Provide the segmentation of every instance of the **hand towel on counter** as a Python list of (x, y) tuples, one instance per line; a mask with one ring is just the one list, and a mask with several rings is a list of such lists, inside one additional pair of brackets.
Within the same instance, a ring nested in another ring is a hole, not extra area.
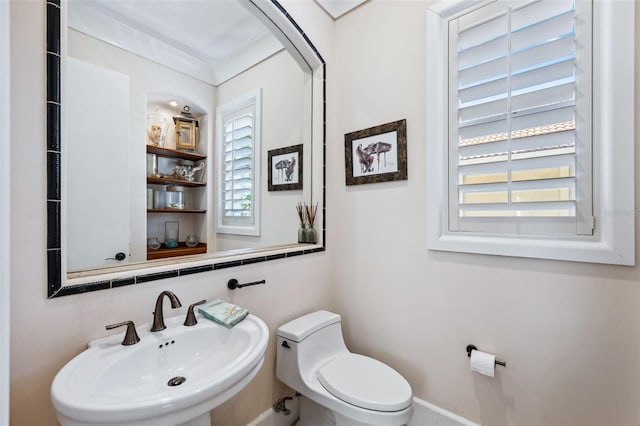
[(237, 305), (218, 299), (208, 303), (199, 308), (198, 311), (205, 317), (228, 328), (230, 328), (242, 321), (249, 314), (248, 310)]

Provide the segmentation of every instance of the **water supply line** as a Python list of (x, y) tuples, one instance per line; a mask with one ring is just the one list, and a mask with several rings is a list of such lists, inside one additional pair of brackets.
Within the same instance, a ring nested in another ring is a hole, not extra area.
[(272, 408), (276, 413), (281, 413), (286, 416), (291, 415), (291, 410), (286, 407), (286, 401), (291, 400), (294, 398), (298, 399), (302, 397), (302, 394), (296, 391), (290, 395), (284, 397), (277, 400), (273, 403)]

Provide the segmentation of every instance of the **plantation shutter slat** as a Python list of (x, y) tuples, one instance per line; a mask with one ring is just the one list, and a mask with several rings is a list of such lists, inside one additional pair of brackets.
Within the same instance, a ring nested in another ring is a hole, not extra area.
[[(557, 212), (563, 212), (564, 217), (570, 217), (575, 215), (575, 203), (571, 202), (561, 202), (558, 201), (554, 202), (519, 203), (518, 207), (519, 209), (535, 211), (531, 216), (534, 217), (541, 217), (546, 216), (546, 213), (551, 212), (558, 216)], [(511, 217), (516, 210), (509, 208), (505, 208), (504, 204), (497, 203), (493, 204), (468, 204), (461, 208), (465, 213), (464, 217), (476, 218), (481, 217), (485, 218), (498, 217)]]
[(558, 62), (565, 59), (573, 59), (575, 55), (575, 38), (569, 35), (565, 34), (551, 39), (544, 43), (529, 47), (518, 52), (514, 52), (511, 57), (512, 68), (516, 74), (519, 71), (546, 64), (548, 62)]
[[(499, 1), (479, 8), (450, 21), (450, 110), (455, 122), (450, 122), (451, 197), (450, 204), (454, 226), (459, 230), (474, 230), (473, 222), (464, 219), (474, 217), (576, 217), (578, 178), (576, 171), (578, 135), (576, 128), (579, 95), (578, 70), (576, 0), (539, 1), (525, 2)], [(583, 101), (589, 110), (590, 100)]]
[[(526, 17), (530, 7), (526, 7), (512, 12), (512, 35), (511, 40), (512, 52), (516, 52), (538, 45), (542, 44), (551, 39), (566, 35), (575, 34), (575, 15), (572, 2), (565, 2), (566, 7), (571, 8), (555, 16), (550, 15), (548, 18), (544, 18), (520, 28), (516, 26), (516, 21), (519, 16)], [(547, 11), (553, 13), (551, 9)]]

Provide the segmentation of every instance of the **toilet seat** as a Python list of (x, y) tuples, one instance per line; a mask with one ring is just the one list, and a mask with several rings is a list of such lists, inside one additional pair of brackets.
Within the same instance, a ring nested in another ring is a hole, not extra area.
[(369, 357), (350, 353), (345, 353), (334, 358), (318, 370), (318, 378), (323, 387), (334, 396), (350, 404), (366, 409), (387, 412), (404, 410), (412, 404), (412, 393), (410, 385), (402, 376), (389, 366)]

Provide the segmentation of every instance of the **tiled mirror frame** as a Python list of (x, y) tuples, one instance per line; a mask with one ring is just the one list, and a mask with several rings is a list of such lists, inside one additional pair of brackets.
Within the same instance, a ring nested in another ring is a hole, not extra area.
[(280, 3), (275, 0), (269, 0), (286, 18), (308, 45), (321, 63), (322, 75), (322, 213), (322, 247), (228, 261), (212, 258), (210, 264), (182, 268), (156, 273), (149, 273), (93, 282), (71, 286), (63, 286), (61, 222), (61, 158), (62, 154), (61, 137), (61, 4), (60, 0), (46, 0), (46, 56), (47, 70), (46, 93), (47, 121), (46, 125), (47, 187), (47, 271), (48, 275), (47, 294), (51, 298), (113, 288), (163, 279), (228, 268), (326, 251), (326, 88), (326, 63), (316, 48), (299, 26)]

